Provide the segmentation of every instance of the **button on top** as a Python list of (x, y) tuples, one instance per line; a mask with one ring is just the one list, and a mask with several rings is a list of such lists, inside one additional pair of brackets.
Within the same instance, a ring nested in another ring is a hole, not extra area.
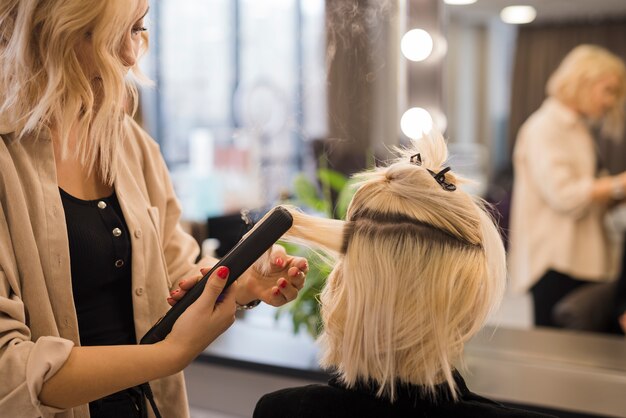
[(141, 238), (142, 234), (142, 231), (138, 229), (139, 230), (135, 230), (134, 235), (137, 238)]
[(121, 259), (117, 259), (119, 260), (115, 261), (115, 267), (120, 268), (124, 265), (124, 261)]
[(112, 234), (116, 237), (117, 237), (121, 236), (122, 232), (120, 228), (115, 228), (112, 230)]
[(140, 287), (135, 290), (136, 295), (140, 296), (144, 293), (144, 289), (141, 287)]
[(99, 209), (105, 209), (107, 206), (106, 202), (102, 201), (99, 201), (97, 205)]

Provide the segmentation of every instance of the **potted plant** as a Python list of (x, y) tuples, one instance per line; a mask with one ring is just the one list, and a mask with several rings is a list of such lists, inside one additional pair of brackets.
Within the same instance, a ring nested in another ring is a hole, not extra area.
[[(322, 327), (320, 312), (320, 305), (318, 297), (332, 268), (328, 263), (324, 261), (322, 253), (289, 243), (282, 243), (290, 254), (302, 256), (309, 260), (309, 271), (303, 288), (295, 301), (277, 310), (276, 317), (280, 317), (283, 313), (290, 313), (294, 333), (298, 333), (304, 328), (314, 339), (321, 333)], [(321, 168), (316, 172), (319, 188), (303, 174), (298, 175), (294, 181), (294, 197), (289, 203), (322, 216), (338, 219), (345, 219), (348, 205), (354, 192), (349, 179), (339, 172), (326, 168)]]

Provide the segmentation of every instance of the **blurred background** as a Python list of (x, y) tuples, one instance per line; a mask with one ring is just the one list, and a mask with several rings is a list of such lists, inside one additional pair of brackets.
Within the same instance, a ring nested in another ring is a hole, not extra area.
[[(568, 51), (580, 43), (595, 43), (626, 59), (626, 2), (619, 0), (541, 0), (518, 2), (511, 0), (326, 0), (187, 0), (183, 3), (165, 0), (153, 3), (150, 13), (151, 48), (142, 65), (156, 86), (142, 90), (141, 116), (145, 127), (160, 144), (183, 207), (183, 216), (200, 243), (209, 236), (235, 243), (240, 230), (232, 227), (241, 209), (263, 209), (295, 196), (295, 204), (336, 216), (337, 195), (344, 183), (331, 182), (319, 169), (335, 171), (346, 176), (389, 157), (391, 148), (434, 127), (443, 132), (450, 145), (453, 169), (477, 181), (471, 189), (496, 205), (506, 241), (512, 181), (511, 153), (519, 126), (545, 100), (545, 81)], [(597, 137), (602, 160), (612, 174), (626, 170), (626, 146)], [(523, 327), (528, 321), (526, 313), (503, 315), (503, 321)], [(515, 311), (527, 312), (527, 304), (522, 297), (511, 302)], [(220, 256), (230, 247), (214, 242), (204, 248), (217, 248)], [(519, 17), (502, 15), (518, 4)], [(208, 233), (207, 218), (213, 226)]]
[[(140, 119), (160, 145), (172, 175), (177, 194), (182, 203), (184, 222), (206, 251), (221, 255), (239, 238), (241, 210), (260, 211), (286, 199), (323, 215), (341, 217), (342, 193), (350, 174), (389, 158), (392, 148), (435, 128), (443, 132), (449, 144), (453, 169), (477, 181), (471, 189), (495, 205), (506, 241), (512, 181), (511, 155), (518, 128), (544, 101), (546, 81), (569, 50), (582, 43), (600, 44), (626, 61), (626, 0), (363, 0), (160, 0), (152, 2), (149, 19), (151, 49), (142, 66), (156, 86), (142, 89)], [(532, 329), (528, 297), (509, 295), (491, 323), (502, 328)], [(261, 309), (245, 321), (254, 326), (314, 331), (308, 317), (317, 315), (314, 307), (305, 303), (290, 313), (301, 318), (275, 321), (273, 312)], [(597, 134), (598, 154), (611, 174), (626, 170), (625, 142), (610, 141)], [(619, 381), (626, 385), (626, 348), (621, 341), (612, 358), (624, 358), (607, 369), (620, 370)], [(315, 305), (317, 279), (312, 278), (308, 298)], [(617, 412), (591, 414), (592, 407), (580, 416), (626, 416)], [(311, 345), (312, 337), (303, 332), (295, 344)], [(198, 418), (210, 413), (196, 410)]]
[[(303, 172), (313, 181), (320, 162), (347, 175), (389, 155), (389, 148), (434, 126), (443, 132), (452, 147), (454, 169), (480, 181), (480, 193), (500, 202), (510, 183), (510, 154), (518, 127), (545, 98), (544, 87), (549, 75), (572, 46), (587, 42), (605, 46), (619, 56), (626, 57), (625, 28), (626, 2), (619, 0), (540, 0), (523, 2), (535, 17), (528, 24), (505, 23), (499, 13), (517, 2), (506, 0), (480, 0), (468, 5), (469, 0), (360, 1), (288, 0), (188, 0), (182, 3), (162, 0), (151, 5), (151, 53), (143, 61), (144, 69), (157, 86), (142, 91), (142, 118), (147, 129), (161, 145), (188, 220), (202, 221), (209, 217), (234, 213), (243, 208), (263, 207), (293, 193), (294, 179)], [(617, 172), (624, 170), (624, 146), (600, 140), (610, 169)]]

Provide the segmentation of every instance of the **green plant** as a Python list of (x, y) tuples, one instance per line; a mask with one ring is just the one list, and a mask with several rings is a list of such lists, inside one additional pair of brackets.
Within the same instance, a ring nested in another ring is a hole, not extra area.
[[(309, 265), (309, 271), (303, 288), (295, 301), (278, 310), (276, 314), (277, 318), (287, 311), (291, 316), (294, 334), (304, 328), (314, 339), (319, 335), (322, 329), (322, 323), (320, 313), (319, 295), (332, 268), (318, 253), (307, 248), (288, 243), (283, 243), (289, 253), (307, 258)], [(353, 194), (350, 180), (342, 174), (327, 168), (322, 168), (317, 171), (317, 177), (321, 190), (303, 174), (299, 174), (294, 181), (294, 198), (291, 203), (304, 209), (308, 209), (323, 216), (339, 219), (345, 219), (347, 208)], [(332, 195), (336, 195), (336, 204), (333, 205)]]

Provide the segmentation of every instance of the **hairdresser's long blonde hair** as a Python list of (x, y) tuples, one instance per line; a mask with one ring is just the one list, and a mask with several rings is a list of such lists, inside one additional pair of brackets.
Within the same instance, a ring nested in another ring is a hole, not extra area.
[[(28, 133), (37, 135), (52, 126), (61, 140), (61, 154), (63, 158), (73, 152), (90, 171), (97, 169), (105, 182), (112, 184), (115, 174), (115, 154), (125, 130), (129, 108), (136, 107), (137, 89), (125, 79), (125, 70), (119, 55), (121, 41), (135, 20), (139, 0), (3, 0), (0, 4), (0, 123), (7, 125), (19, 139)], [(88, 32), (92, 34), (95, 63), (102, 79), (102, 87), (96, 99), (91, 82), (79, 64), (75, 49)], [(76, 149), (70, 150), (67, 144), (71, 128), (76, 124), (78, 141)], [(143, 34), (145, 48), (147, 45), (147, 35)], [(131, 70), (141, 77), (137, 67)]]
[[(427, 169), (439, 173), (447, 157), (447, 148), (441, 135), (434, 135), (416, 142), (388, 167), (375, 169), (358, 175), (358, 188), (349, 208), (347, 222), (319, 219), (294, 211), (295, 226), (288, 233), (288, 239), (327, 249), (338, 256), (337, 262), (321, 295), (324, 330), (320, 338), (323, 352), (321, 362), (323, 366), (337, 371), (341, 380), (350, 387), (359, 381), (376, 382), (379, 395), (395, 400), (395, 384), (401, 382), (422, 385), (432, 390), (437, 385), (445, 382), (456, 396), (453, 371), (465, 344), (482, 326), (489, 312), (497, 306), (502, 296), (505, 282), (505, 254), (499, 232), (481, 202), (459, 188), (452, 192), (444, 190)], [(449, 171), (444, 177), (451, 183), (459, 184), (463, 181)], [(419, 152), (423, 161), (421, 166), (410, 162), (410, 156)]]

